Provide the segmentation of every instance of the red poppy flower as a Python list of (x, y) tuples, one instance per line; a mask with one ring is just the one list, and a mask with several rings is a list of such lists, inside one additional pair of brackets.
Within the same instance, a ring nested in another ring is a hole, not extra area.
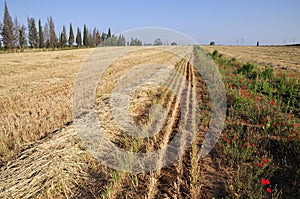
[(222, 139), (225, 141), (228, 139), (225, 137)]
[(258, 167), (262, 167), (262, 163), (259, 162), (258, 165)]
[(247, 141), (244, 145), (246, 148), (248, 145)]
[(265, 182), (268, 186), (270, 183), (271, 182), (267, 179), (266, 178)]
[(265, 123), (267, 122), (267, 118), (265, 116), (263, 119), (264, 124)]
[(273, 107), (275, 104), (274, 99), (272, 99), (271, 104)]
[(228, 140), (228, 144), (230, 144), (230, 142), (232, 141)]
[(263, 158), (263, 162), (266, 163), (269, 161), (265, 158)]
[(263, 177), (261, 181), (261, 182), (264, 187), (266, 185), (266, 181)]
[(267, 190), (268, 193), (271, 193), (272, 191), (270, 187), (268, 187)]
[(252, 146), (253, 147), (257, 146), (253, 143)]

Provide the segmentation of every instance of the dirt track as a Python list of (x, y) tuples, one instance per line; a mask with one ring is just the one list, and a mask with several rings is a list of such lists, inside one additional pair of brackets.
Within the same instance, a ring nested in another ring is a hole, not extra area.
[[(192, 123), (193, 127), (197, 129), (198, 133), (192, 145), (185, 151), (185, 145), (192, 141), (184, 133), (180, 138), (180, 153), (184, 154), (179, 160), (164, 168), (152, 172), (137, 174), (124, 173), (105, 167), (91, 156), (78, 137), (74, 124), (70, 124), (44, 138), (30, 145), (4, 166), (0, 169), (0, 198), (19, 198), (42, 197), (67, 198), (71, 197), (80, 198), (102, 197), (111, 198), (184, 198), (188, 197), (195, 198), (202, 198), (221, 197), (223, 190), (224, 173), (219, 166), (217, 160), (213, 153), (199, 160), (198, 153), (207, 128), (205, 125), (196, 126)], [(169, 51), (163, 51), (158, 48), (152, 49), (139, 49), (120, 58), (107, 69), (100, 80), (96, 96), (97, 114), (107, 137), (119, 147), (138, 152), (149, 152), (166, 147), (176, 134), (181, 125), (179, 121), (181, 116), (180, 103), (176, 97), (182, 99), (189, 111), (195, 110), (195, 104), (188, 104), (193, 98), (196, 102), (203, 101), (203, 95), (207, 94), (206, 87), (200, 76), (193, 68), (193, 52), (191, 47), (176, 47)], [(149, 106), (154, 103), (154, 99), (165, 108), (168, 117), (166, 124), (153, 138), (138, 140), (124, 135), (114, 120), (109, 102), (110, 94), (121, 76), (135, 66), (143, 63), (167, 63), (173, 65), (176, 70), (184, 76), (189, 85), (186, 89), (182, 82), (172, 76), (170, 83), (176, 90), (177, 96), (165, 89), (159, 90), (162, 92), (157, 92), (158, 87), (149, 87), (137, 93), (132, 101), (130, 110), (136, 122), (148, 123)], [(191, 115), (184, 115), (185, 122), (194, 121), (197, 112)], [(102, 48), (99, 52), (99, 56), (107, 55), (108, 51)], [(177, 56), (173, 53), (185, 53), (186, 59)], [(162, 159), (158, 159), (158, 165)]]

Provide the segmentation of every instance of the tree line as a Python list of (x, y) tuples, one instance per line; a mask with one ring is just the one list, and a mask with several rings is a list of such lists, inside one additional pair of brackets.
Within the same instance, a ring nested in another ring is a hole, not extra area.
[[(65, 25), (63, 26), (61, 31), (57, 34), (52, 16), (48, 17), (46, 22), (43, 26), (40, 18), (37, 23), (35, 18), (27, 17), (27, 26), (19, 23), (16, 16), (13, 21), (8, 9), (6, 0), (4, 3), (4, 10), (3, 23), (0, 22), (0, 49), (4, 48), (8, 50), (19, 49), (23, 50), (26, 48), (48, 48), (52, 49), (61, 48), (86, 47), (109, 46), (123, 46), (164, 45), (158, 37), (153, 44), (149, 43), (147, 44), (136, 38), (132, 38), (126, 42), (124, 35), (115, 35), (111, 33), (111, 29), (109, 27), (107, 33), (103, 32), (101, 33), (95, 26), (93, 30), (91, 30), (84, 24), (83, 31), (78, 27), (74, 30), (71, 22), (69, 25), (69, 29), (68, 33)], [(177, 45), (174, 41), (171, 45)]]
[(62, 31), (57, 34), (55, 31), (55, 27), (54, 22), (52, 16), (48, 17), (47, 21), (43, 26), (40, 18), (37, 25), (34, 18), (27, 17), (27, 27), (23, 24), (19, 24), (17, 17), (15, 17), (13, 21), (9, 13), (7, 3), (5, 0), (4, 8), (4, 12), (3, 23), (0, 22), (0, 31), (2, 38), (0, 38), (0, 47), (10, 50), (15, 48), (22, 49), (30, 47), (31, 48), (53, 48), (78, 47), (85, 47), (108, 46), (125, 46), (126, 42), (125, 37), (122, 35), (117, 36), (112, 34), (110, 28), (109, 28), (107, 33), (101, 32), (95, 27), (91, 32), (85, 24), (83, 28), (83, 33), (79, 27), (75, 31), (76, 31), (76, 37), (73, 29), (72, 23), (70, 23), (68, 35), (67, 32), (66, 26), (62, 26)]

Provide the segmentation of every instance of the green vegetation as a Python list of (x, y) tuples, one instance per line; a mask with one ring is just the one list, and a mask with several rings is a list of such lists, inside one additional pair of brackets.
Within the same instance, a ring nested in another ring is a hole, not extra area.
[(217, 64), (222, 75), (226, 89), (228, 106), (227, 118), (225, 122), (225, 126), (218, 144), (218, 153), (222, 160), (222, 164), (224, 164), (232, 171), (232, 175), (226, 183), (226, 190), (229, 198), (280, 198), (283, 196), (287, 198), (296, 198), (300, 189), (299, 183), (296, 183), (300, 177), (300, 164), (299, 160), (300, 150), (299, 134), (300, 128), (300, 109), (299, 105), (300, 97), (300, 82), (299, 76), (295, 76), (289, 72), (275, 71), (268, 67), (261, 69), (251, 63), (244, 64), (237, 61), (236, 58), (229, 59), (219, 56), (219, 52), (216, 50), (210, 55)]

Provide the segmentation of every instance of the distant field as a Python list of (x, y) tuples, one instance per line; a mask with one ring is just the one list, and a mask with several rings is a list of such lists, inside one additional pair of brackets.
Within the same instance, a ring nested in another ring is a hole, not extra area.
[(300, 47), (293, 46), (281, 47), (276, 46), (272, 47), (262, 46), (257, 47), (255, 46), (204, 46), (202, 47), (210, 52), (217, 50), (224, 55), (232, 58), (234, 57), (240, 60), (242, 60), (256, 63), (262, 66), (269, 66), (275, 68), (283, 69), (287, 69), (300, 72)]

